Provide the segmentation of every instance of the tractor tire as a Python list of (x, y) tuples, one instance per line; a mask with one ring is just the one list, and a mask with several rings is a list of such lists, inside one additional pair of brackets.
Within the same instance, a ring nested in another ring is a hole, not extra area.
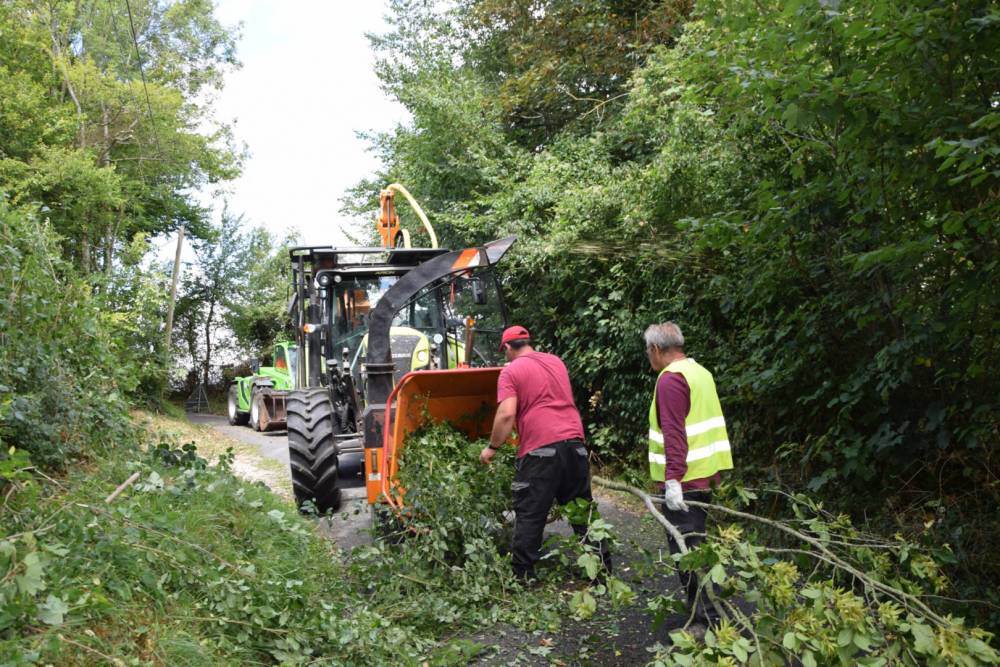
[(230, 386), (228, 393), (227, 408), (228, 421), (230, 425), (246, 425), (251, 415), (239, 411), (238, 394), (237, 396), (238, 389), (236, 383)]
[(256, 390), (251, 392), (250, 405), (250, 411), (249, 422), (254, 431), (261, 431), (261, 421), (262, 399), (259, 393)]
[(300, 509), (308, 502), (312, 502), (319, 513), (339, 510), (341, 503), (341, 490), (338, 486), (338, 463), (337, 448), (334, 436), (337, 432), (334, 410), (327, 390), (322, 387), (291, 391), (287, 397), (287, 427), (291, 475), (296, 502)]

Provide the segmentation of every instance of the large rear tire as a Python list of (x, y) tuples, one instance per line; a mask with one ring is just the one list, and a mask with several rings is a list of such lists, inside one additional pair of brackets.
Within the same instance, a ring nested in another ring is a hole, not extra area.
[(337, 431), (333, 407), (327, 390), (322, 388), (292, 390), (287, 397), (287, 425), (291, 476), (297, 504), (301, 507), (309, 501), (315, 504), (316, 510), (321, 513), (339, 510), (341, 503), (341, 490), (338, 486), (338, 461), (336, 443), (334, 437)]
[(229, 387), (227, 402), (227, 412), (228, 420), (230, 425), (246, 425), (249, 419), (249, 414), (238, 411), (238, 386), (234, 384)]

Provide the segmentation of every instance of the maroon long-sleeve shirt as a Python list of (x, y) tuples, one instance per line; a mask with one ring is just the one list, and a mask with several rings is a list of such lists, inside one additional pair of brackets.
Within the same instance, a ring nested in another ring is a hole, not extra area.
[[(657, 384), (657, 413), (660, 426), (664, 439), (664, 451), (666, 459), (665, 480), (682, 480), (687, 472), (687, 460), (688, 448), (685, 421), (690, 410), (690, 388), (682, 374), (668, 372), (661, 375)], [(709, 477), (682, 482), (682, 490), (704, 490), (721, 483), (721, 477), (718, 472)]]

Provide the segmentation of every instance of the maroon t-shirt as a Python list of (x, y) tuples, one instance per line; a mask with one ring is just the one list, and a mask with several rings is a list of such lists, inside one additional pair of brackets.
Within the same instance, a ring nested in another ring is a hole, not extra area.
[[(664, 479), (681, 481), (687, 472), (687, 465), (686, 461), (688, 450), (685, 421), (690, 410), (690, 388), (683, 375), (679, 373), (668, 372), (662, 374), (658, 380), (656, 393), (657, 401), (657, 411), (660, 427), (664, 437), (664, 451), (666, 459)], [(691, 480), (681, 483), (683, 491), (708, 489), (713, 484), (717, 485), (722, 482), (719, 472), (710, 477)]]
[(573, 439), (584, 440), (582, 421), (573, 399), (568, 373), (561, 359), (555, 355), (541, 352), (530, 352), (515, 359), (501, 371), (498, 381), (497, 402), (513, 397), (517, 397), (516, 427), (519, 439), (518, 457), (522, 457), (534, 449), (557, 442)]

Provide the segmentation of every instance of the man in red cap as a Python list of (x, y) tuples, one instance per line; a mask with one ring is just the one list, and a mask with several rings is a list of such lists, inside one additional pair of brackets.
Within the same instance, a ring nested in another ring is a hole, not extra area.
[[(508, 440), (516, 424), (519, 440), (515, 477), (512, 485), (515, 522), (511, 551), (514, 573), (522, 579), (533, 578), (535, 563), (539, 560), (544, 528), (553, 502), (564, 504), (578, 498), (592, 502), (588, 454), (584, 441), (582, 421), (574, 402), (567, 370), (559, 356), (533, 350), (529, 331), (520, 325), (504, 329), (500, 348), (510, 363), (501, 371), (498, 381), (497, 409), (489, 445), (481, 451), (480, 460), (488, 465), (498, 449)], [(611, 570), (611, 561), (606, 542), (596, 543), (607, 570)], [(582, 538), (586, 537), (587, 525), (572, 525), (574, 532)]]

